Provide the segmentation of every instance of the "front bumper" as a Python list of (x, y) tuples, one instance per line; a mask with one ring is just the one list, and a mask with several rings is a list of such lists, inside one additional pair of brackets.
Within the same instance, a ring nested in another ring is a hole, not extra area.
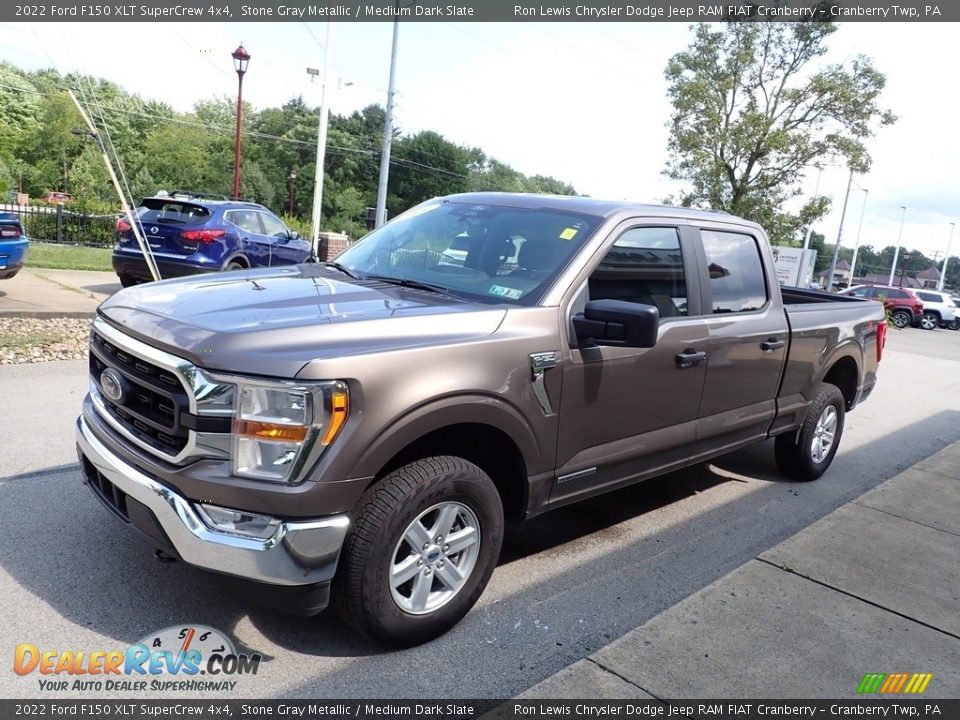
[(272, 537), (266, 540), (242, 537), (213, 530), (201, 520), (192, 502), (128, 464), (106, 447), (94, 433), (81, 415), (77, 420), (76, 437), (86, 474), (96, 473), (100, 488), (95, 494), (118, 502), (106, 502), (113, 513), (143, 529), (132, 517), (124, 517), (127, 496), (150, 511), (156, 526), (146, 533), (152, 537), (160, 538), (185, 562), (200, 568), (262, 583), (285, 586), (303, 586), (327, 583), (333, 578), (342, 544), (349, 526), (347, 515), (334, 515), (314, 520), (283, 521)]

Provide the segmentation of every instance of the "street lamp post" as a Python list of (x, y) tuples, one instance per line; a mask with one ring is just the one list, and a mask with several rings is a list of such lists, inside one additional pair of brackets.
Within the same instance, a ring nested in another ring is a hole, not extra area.
[(942, 268), (938, 285), (938, 291), (943, 291), (945, 280), (945, 275), (948, 263), (949, 263), (952, 240), (955, 227), (955, 223), (951, 222), (950, 225), (950, 231), (946, 253)]
[(866, 206), (869, 191), (865, 188), (858, 188), (864, 192), (864, 196), (855, 244), (851, 264), (850, 275), (848, 281), (848, 286), (852, 286), (854, 281), (855, 273), (855, 268), (857, 260)]
[(238, 90), (236, 116), (235, 151), (233, 182), (233, 196), (235, 200), (239, 200), (240, 188), (241, 156), (242, 101), (242, 85), (243, 77), (246, 72), (251, 56), (241, 43), (232, 54), (235, 69), (238, 76)]
[(901, 206), (902, 214), (901, 223), (890, 272), (888, 282), (888, 286), (893, 286), (893, 282), (895, 274), (901, 243), (902, 235), (904, 227), (905, 215), (907, 210), (906, 206)]
[(847, 187), (838, 232), (836, 244), (832, 258), (828, 280), (828, 290), (832, 289), (834, 281), (836, 269), (841, 243), (844, 224), (851, 188), (854, 171), (851, 167), (849, 174)]
[(295, 183), (297, 176), (297, 172), (295, 167), (292, 167), (289, 174), (289, 185), (290, 189), (289, 200), (289, 215), (293, 217), (295, 208), (296, 187)]

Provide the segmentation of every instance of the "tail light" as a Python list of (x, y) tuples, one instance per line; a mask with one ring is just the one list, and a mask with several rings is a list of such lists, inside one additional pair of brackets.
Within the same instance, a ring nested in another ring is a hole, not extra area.
[(878, 364), (881, 361), (887, 333), (887, 325), (885, 320), (878, 323), (876, 341), (876, 356)]
[(116, 231), (119, 233), (124, 233), (130, 231), (132, 228), (131, 224), (124, 220), (118, 217), (116, 224)]
[(181, 231), (180, 236), (184, 239), (193, 242), (210, 243), (226, 235), (226, 230), (222, 229), (204, 229), (202, 230), (187, 230)]
[(0, 227), (0, 237), (8, 238), (15, 237), (19, 237), (22, 233), (19, 227), (8, 225)]

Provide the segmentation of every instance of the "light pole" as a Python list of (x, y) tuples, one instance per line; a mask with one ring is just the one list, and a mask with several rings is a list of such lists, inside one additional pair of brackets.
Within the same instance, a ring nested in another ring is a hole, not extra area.
[(830, 268), (830, 273), (828, 277), (828, 290), (832, 289), (840, 247), (846, 212), (848, 204), (854, 170), (851, 168), (849, 173), (847, 189), (846, 191), (839, 229), (838, 230), (837, 240)]
[[(330, 81), (333, 58), (334, 23), (328, 21), (326, 25), (324, 66), (321, 78), (321, 89), (317, 146), (315, 164), (315, 176), (312, 213), (311, 217), (312, 225), (312, 244), (314, 256), (319, 258), (320, 254), (319, 243), (325, 160), (325, 150), (327, 142), (329, 117), (329, 106), (327, 96), (327, 88)], [(315, 69), (307, 68), (307, 72), (312, 76), (311, 80), (319, 74)]]
[(243, 77), (246, 72), (251, 56), (241, 43), (232, 54), (235, 69), (238, 76), (238, 90), (236, 116), (235, 149), (233, 184), (233, 195), (235, 200), (239, 199), (240, 185), (241, 157), (242, 100), (242, 85)]
[(948, 263), (949, 263), (952, 240), (955, 227), (955, 222), (950, 223), (950, 231), (946, 253), (942, 268), (938, 285), (938, 291), (943, 291), (945, 280), (945, 275)]
[(906, 210), (907, 210), (906, 206), (901, 206), (902, 211), (902, 215), (900, 229), (898, 235), (895, 251), (888, 281), (888, 286), (892, 286), (895, 274), (900, 248), (905, 219)]
[(290, 190), (289, 197), (289, 215), (294, 216), (295, 205), (296, 189), (295, 183), (297, 176), (297, 172), (295, 167), (292, 167), (289, 174), (289, 186)]
[(393, 127), (393, 118), (397, 53), (399, 22), (395, 19), (393, 27), (392, 43), (387, 102), (378, 187), (376, 217), (375, 226), (379, 227), (386, 222), (387, 211), (386, 206)]
[[(823, 166), (817, 163), (815, 166), (818, 172), (813, 198), (815, 199), (818, 195)], [(804, 241), (803, 249), (806, 250), (808, 249), (813, 230), (811, 221)]]
[(848, 287), (853, 285), (855, 274), (855, 267), (857, 259), (864, 218), (866, 205), (868, 197), (869, 190), (865, 188), (858, 188), (858, 189), (864, 192), (864, 196), (855, 244), (852, 259), (849, 279), (848, 280)]

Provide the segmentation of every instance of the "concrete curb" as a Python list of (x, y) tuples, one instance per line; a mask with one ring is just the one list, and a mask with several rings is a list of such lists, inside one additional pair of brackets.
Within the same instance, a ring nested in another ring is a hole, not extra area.
[(856, 687), (867, 672), (932, 672), (934, 677), (922, 698), (960, 698), (960, 623), (960, 564), (954, 561), (960, 554), (960, 442), (955, 442), (846, 504), (611, 643), (525, 691), (516, 699), (565, 698), (589, 699), (778, 698), (857, 698)]
[(39, 319), (92, 319), (96, 314), (95, 312), (79, 311), (37, 310), (0, 310), (0, 318)]

